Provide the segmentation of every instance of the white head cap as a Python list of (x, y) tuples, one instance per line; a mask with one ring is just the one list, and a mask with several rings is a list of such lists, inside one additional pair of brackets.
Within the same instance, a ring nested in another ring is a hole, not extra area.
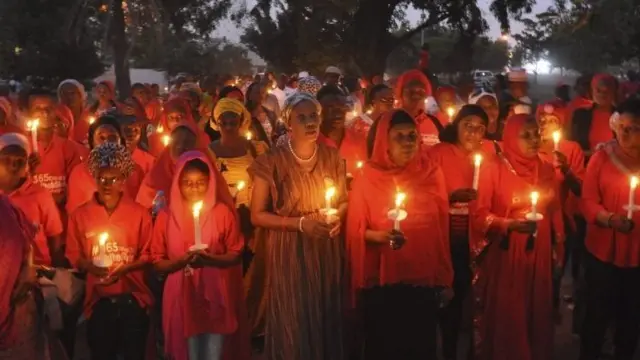
[(326, 74), (335, 74), (341, 76), (342, 76), (342, 72), (338, 67), (334, 66), (330, 66), (326, 68), (325, 73)]
[(508, 81), (513, 82), (528, 82), (528, 76), (526, 70), (519, 68), (514, 68), (516, 69), (511, 69), (508, 74)]
[(310, 76), (309, 72), (305, 71), (300, 71), (298, 75), (298, 79), (300, 79), (305, 78)]

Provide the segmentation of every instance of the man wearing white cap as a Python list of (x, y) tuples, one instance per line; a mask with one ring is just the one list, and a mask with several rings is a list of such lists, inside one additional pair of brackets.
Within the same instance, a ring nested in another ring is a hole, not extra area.
[(339, 85), (340, 78), (342, 77), (342, 72), (338, 67), (334, 66), (330, 66), (326, 68), (324, 81), (326, 85)]
[(516, 68), (509, 71), (507, 78), (508, 78), (508, 91), (500, 103), (503, 107), (500, 111), (505, 119), (510, 113), (521, 114), (532, 114), (533, 102), (528, 95), (528, 76), (526, 70), (520, 68)]

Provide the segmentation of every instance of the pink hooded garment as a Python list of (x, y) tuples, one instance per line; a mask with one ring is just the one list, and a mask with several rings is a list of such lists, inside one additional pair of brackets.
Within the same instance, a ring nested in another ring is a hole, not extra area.
[[(165, 335), (165, 352), (175, 360), (188, 360), (187, 339), (192, 336), (203, 333), (224, 334), (225, 338), (223, 353), (223, 360), (248, 360), (251, 356), (250, 352), (248, 322), (244, 303), (241, 266), (237, 265), (226, 269), (211, 267), (192, 269), (192, 274), (188, 277), (183, 270), (168, 275), (165, 285), (163, 299), (163, 331)], [(156, 221), (151, 249), (153, 262), (165, 259), (175, 260), (182, 257), (194, 243), (194, 224), (190, 209), (183, 199), (179, 187), (179, 178), (186, 163), (194, 159), (200, 159), (208, 165), (211, 175), (200, 218), (202, 242), (210, 247), (207, 251), (217, 254), (229, 252), (241, 253), (243, 246), (243, 242), (236, 216), (234, 203), (222, 176), (211, 163), (205, 154), (199, 151), (190, 151), (185, 153), (178, 159), (172, 182), (169, 207), (160, 213)]]
[(0, 270), (0, 316), (0, 350), (11, 348), (24, 339), (18, 339), (20, 330), (20, 323), (16, 319), (18, 315), (14, 313), (10, 303), (14, 287), (20, 278), (24, 261), (36, 234), (36, 228), (26, 219), (25, 215), (13, 206), (7, 196), (0, 194)]

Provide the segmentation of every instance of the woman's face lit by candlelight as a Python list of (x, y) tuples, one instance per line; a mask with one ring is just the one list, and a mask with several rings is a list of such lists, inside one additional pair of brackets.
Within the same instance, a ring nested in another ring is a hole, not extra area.
[(319, 128), (321, 120), (320, 111), (319, 107), (311, 101), (302, 101), (293, 108), (290, 115), (289, 122), (290, 136), (294, 141), (309, 142), (315, 142), (319, 134)]

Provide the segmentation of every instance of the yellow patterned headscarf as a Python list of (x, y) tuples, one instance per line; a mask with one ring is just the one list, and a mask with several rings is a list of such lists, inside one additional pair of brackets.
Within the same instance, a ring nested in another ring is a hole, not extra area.
[(229, 112), (233, 113), (241, 117), (242, 121), (240, 125), (240, 130), (241, 134), (242, 134), (249, 130), (251, 122), (251, 115), (245, 107), (241, 102), (235, 99), (229, 98), (221, 98), (217, 103), (214, 109), (213, 114), (214, 115), (210, 122), (211, 127), (216, 131), (219, 131), (219, 120), (222, 114)]

